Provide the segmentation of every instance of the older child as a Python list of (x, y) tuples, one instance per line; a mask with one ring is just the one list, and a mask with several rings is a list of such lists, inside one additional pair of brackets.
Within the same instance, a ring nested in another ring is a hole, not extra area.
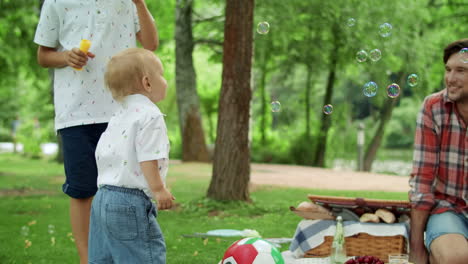
[[(164, 184), (168, 166), (169, 143), (163, 115), (155, 104), (166, 97), (167, 83), (163, 76), (163, 67), (158, 57), (148, 50), (132, 48), (118, 53), (109, 61), (105, 75), (105, 83), (120, 106), (110, 121), (106, 130), (101, 136), (96, 149), (96, 158), (98, 170), (98, 191), (92, 203), (89, 240), (89, 263), (165, 263), (166, 250), (163, 236), (156, 219), (157, 211), (172, 207), (173, 196)], [(158, 209), (152, 204), (151, 198), (156, 198)]]
[[(44, 0), (34, 40), (39, 45), (37, 55), (40, 66), (54, 69), (54, 92), (55, 128), (61, 138), (66, 179), (62, 187), (64, 193), (70, 197), (70, 221), (81, 264), (88, 263), (88, 241), (90, 210), (92, 199), (97, 190), (96, 182), (97, 176), (96, 162), (94, 156), (96, 145), (101, 134), (106, 128), (116, 105), (109, 92), (105, 89), (103, 77), (107, 60), (115, 54), (127, 48), (136, 47), (138, 41), (144, 48), (155, 51), (159, 44), (157, 28), (144, 0), (94, 0), (90, 1), (62, 0)], [(83, 38), (92, 42), (89, 52), (85, 53), (77, 48)], [(80, 72), (74, 68), (83, 68)]]

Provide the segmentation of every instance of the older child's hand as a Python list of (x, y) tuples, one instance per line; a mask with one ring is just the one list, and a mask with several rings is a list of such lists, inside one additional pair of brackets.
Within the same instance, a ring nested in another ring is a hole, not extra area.
[(145, 2), (144, 0), (131, 0), (133, 1), (135, 5), (142, 4), (146, 3)]
[(154, 194), (156, 198), (158, 207), (158, 210), (162, 210), (169, 209), (173, 206), (173, 202), (171, 201), (175, 200), (175, 197), (171, 194), (169, 190), (164, 187), (160, 191), (156, 191)]
[(93, 53), (89, 52), (85, 53), (79, 49), (78, 48), (74, 48), (71, 50), (69, 50), (65, 52), (65, 59), (68, 66), (75, 68), (81, 68), (86, 65), (88, 58), (89, 57), (94, 58), (95, 56)]

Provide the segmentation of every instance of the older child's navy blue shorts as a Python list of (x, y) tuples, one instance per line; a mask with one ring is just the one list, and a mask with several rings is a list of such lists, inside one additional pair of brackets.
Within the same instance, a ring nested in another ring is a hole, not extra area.
[(100, 137), (107, 127), (107, 123), (96, 124), (76, 126), (57, 130), (61, 138), (63, 147), (64, 164), (66, 179), (62, 187), (63, 192), (69, 196), (78, 199), (93, 197), (97, 191), (97, 168), (95, 158), (95, 150)]

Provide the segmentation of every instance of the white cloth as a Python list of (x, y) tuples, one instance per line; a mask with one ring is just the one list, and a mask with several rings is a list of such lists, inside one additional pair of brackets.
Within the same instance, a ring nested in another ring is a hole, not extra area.
[(106, 130), (101, 136), (96, 149), (96, 159), (98, 170), (98, 187), (105, 185), (109, 185), (140, 189), (144, 191), (148, 197), (152, 198), (152, 194), (150, 190), (147, 182), (141, 170), (139, 162), (154, 160), (158, 160), (159, 172), (164, 183), (168, 169), (169, 155), (170, 147), (163, 115), (157, 106), (149, 100), (146, 96), (139, 94), (135, 94), (126, 97), (115, 114), (111, 119)]
[[(306, 252), (318, 246), (324, 242), (324, 236), (334, 236), (336, 228), (336, 221), (332, 220), (302, 220), (298, 225), (292, 242), (290, 246), (290, 250), (295, 258), (303, 258)], [(344, 221), (344, 232), (346, 237), (355, 235), (359, 233), (366, 233), (373, 236), (392, 236), (401, 235), (408, 239), (408, 230), (406, 224), (400, 223), (390, 224), (368, 223), (364, 223), (352, 221)]]
[(55, 130), (73, 126), (107, 122), (115, 111), (116, 105), (110, 93), (105, 87), (103, 79), (107, 62), (116, 53), (127, 48), (136, 47), (136, 33), (140, 30), (139, 21), (135, 6), (131, 0), (45, 0), (35, 35), (34, 42), (42, 46), (55, 48), (59, 51), (70, 50), (75, 47), (79, 47), (80, 41), (85, 38), (91, 41), (90, 51), (97, 56), (93, 59), (89, 59), (87, 64), (80, 72), (70, 67), (55, 68), (54, 81)]
[(284, 261), (285, 264), (330, 264), (330, 259), (329, 257), (321, 258), (295, 258), (292, 253), (292, 252), (288, 250), (289, 251), (283, 251), (282, 254)]

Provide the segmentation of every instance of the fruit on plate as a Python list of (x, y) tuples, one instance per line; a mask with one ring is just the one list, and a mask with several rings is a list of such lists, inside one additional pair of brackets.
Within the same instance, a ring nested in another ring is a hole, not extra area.
[(350, 259), (345, 262), (345, 264), (384, 264), (384, 261), (380, 260), (378, 257), (370, 256), (357, 256), (355, 257)]

